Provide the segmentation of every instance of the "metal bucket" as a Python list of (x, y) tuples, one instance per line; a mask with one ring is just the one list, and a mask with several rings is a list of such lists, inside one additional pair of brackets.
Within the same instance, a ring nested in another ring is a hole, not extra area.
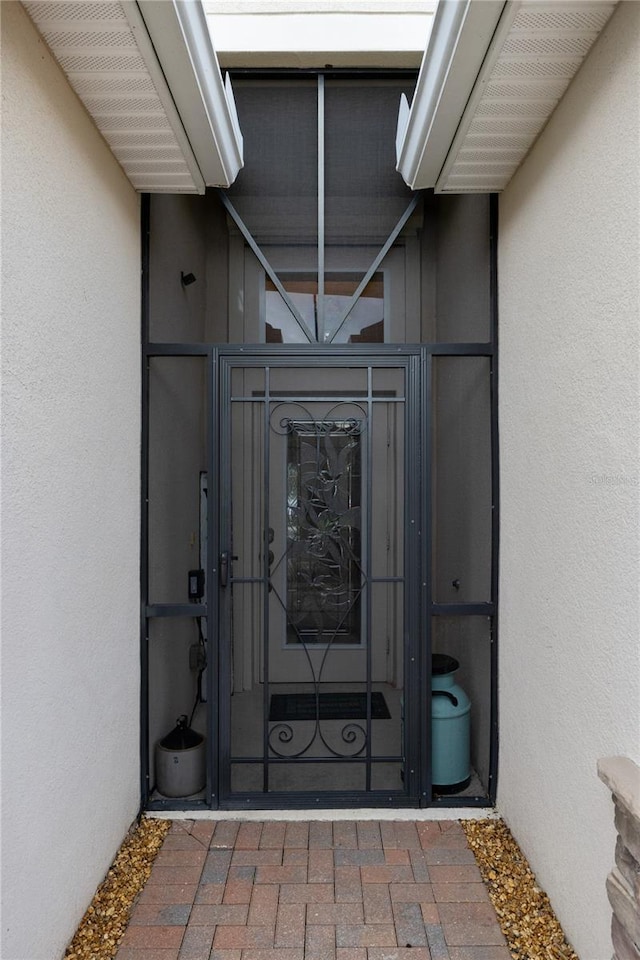
[(465, 692), (454, 680), (454, 675), (460, 663), (452, 657), (441, 654), (432, 654), (432, 781), (434, 789), (441, 793), (457, 793), (469, 785), (471, 777), (470, 756), (470, 717), (471, 703)]

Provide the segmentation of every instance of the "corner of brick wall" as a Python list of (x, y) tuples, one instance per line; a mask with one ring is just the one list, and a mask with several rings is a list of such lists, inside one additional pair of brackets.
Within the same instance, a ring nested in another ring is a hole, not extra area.
[(631, 759), (624, 757), (603, 758), (598, 763), (598, 775), (611, 791), (615, 810), (615, 825), (618, 834), (615, 853), (615, 865), (607, 879), (607, 893), (613, 910), (612, 929), (612, 938), (614, 950), (614, 960), (640, 960), (640, 769)]

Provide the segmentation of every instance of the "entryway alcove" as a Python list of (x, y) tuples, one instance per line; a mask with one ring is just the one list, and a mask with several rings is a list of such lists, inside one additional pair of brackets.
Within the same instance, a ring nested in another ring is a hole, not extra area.
[[(395, 171), (394, 127), (400, 93), (412, 94), (414, 75), (337, 75), (330, 72), (290, 76), (245, 74), (233, 78), (247, 162), (231, 190), (195, 196), (153, 196), (146, 204), (145, 424), (143, 565), (144, 785), (148, 807), (278, 807), (458, 804), (487, 805), (495, 796), (496, 742), (497, 429), (495, 310), (495, 216), (491, 197), (412, 194)], [(438, 652), (458, 660), (457, 680), (471, 700), (469, 783), (433, 786), (431, 775), (431, 654)], [(199, 796), (168, 801), (155, 790), (153, 746), (184, 714), (207, 739), (207, 785)]]

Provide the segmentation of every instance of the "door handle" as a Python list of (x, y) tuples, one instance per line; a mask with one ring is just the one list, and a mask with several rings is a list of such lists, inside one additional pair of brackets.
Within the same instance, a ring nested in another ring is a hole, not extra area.
[(227, 587), (230, 577), (232, 574), (232, 561), (238, 560), (238, 556), (234, 555), (230, 555), (229, 551), (225, 551), (220, 554), (219, 563), (219, 578), (221, 587)]

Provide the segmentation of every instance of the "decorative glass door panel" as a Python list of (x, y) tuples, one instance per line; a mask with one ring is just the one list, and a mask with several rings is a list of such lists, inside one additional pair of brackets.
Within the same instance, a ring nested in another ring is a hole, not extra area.
[(361, 458), (363, 418), (348, 417), (344, 419), (325, 419), (317, 420), (284, 418), (281, 424), (287, 435), (286, 478), (286, 552), (286, 597), (281, 599), (287, 623), (286, 645), (305, 645), (350, 644), (358, 646), (362, 643), (360, 604), (363, 574), (361, 544), (362, 492)]
[(221, 571), (222, 729), (229, 732), (222, 750), (222, 794), (316, 794), (403, 793), (406, 740), (403, 723), (405, 662), (407, 654), (407, 566), (406, 537), (407, 511), (417, 470), (406, 470), (405, 457), (408, 425), (407, 393), (411, 356), (394, 363), (338, 360), (313, 366), (280, 359), (223, 360), (221, 449), (225, 495), (221, 513)]

